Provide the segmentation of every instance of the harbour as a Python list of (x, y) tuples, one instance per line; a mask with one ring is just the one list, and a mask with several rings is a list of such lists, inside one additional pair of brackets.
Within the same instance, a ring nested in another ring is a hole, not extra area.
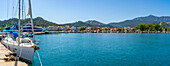
[(150, 0), (143, 1), (133, 0), (126, 1), (124, 0), (92, 0), (66, 0), (68, 1), (62, 0), (1, 0), (0, 5), (1, 10), (0, 14), (0, 66), (170, 66), (170, 51), (170, 24), (169, 7), (166, 7), (169, 5), (170, 1), (156, 0), (158, 1)]

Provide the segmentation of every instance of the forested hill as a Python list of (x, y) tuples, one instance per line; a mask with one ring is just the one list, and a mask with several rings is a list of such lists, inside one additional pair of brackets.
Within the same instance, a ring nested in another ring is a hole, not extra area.
[(81, 21), (79, 21), (72, 23), (63, 24), (64, 27), (66, 25), (78, 27), (84, 26), (91, 27), (107, 27), (114, 28), (114, 26), (106, 24), (104, 24), (98, 21), (94, 20), (89, 20), (85, 22)]
[[(73, 23), (62, 24), (63, 26), (68, 25), (71, 27), (72, 26), (78, 27), (82, 26), (93, 27), (111, 27), (109, 28), (118, 27), (135, 27), (139, 24), (141, 23), (146, 24), (152, 24), (154, 23), (161, 24), (161, 26), (165, 25), (165, 27), (170, 28), (170, 16), (165, 16), (159, 17), (152, 15), (148, 15), (150, 16), (142, 17), (138, 17), (131, 20), (127, 20), (120, 22), (116, 22), (118, 23), (113, 22), (108, 24), (104, 24), (104, 22), (100, 22), (95, 20), (89, 20), (84, 22), (82, 21), (73, 22)], [(33, 19), (34, 23), (34, 26), (43, 26), (47, 27), (48, 26), (52, 26), (57, 25), (55, 26), (60, 25), (53, 22), (48, 21), (40, 17), (38, 17)], [(16, 18), (10, 18), (12, 19), (1, 21), (0, 22), (0, 27), (5, 27), (7, 25), (9, 27), (10, 27), (17, 24), (18, 23), (18, 19)], [(31, 19), (24, 19), (26, 20), (21, 20), (21, 25), (23, 25), (27, 24), (30, 20)]]
[[(113, 28), (113, 26), (105, 24), (102, 23), (94, 20), (90, 20), (85, 22), (80, 21), (72, 23), (62, 24), (64, 27), (66, 25), (79, 27), (83, 26), (92, 27), (109, 27)], [(34, 25), (35, 26), (43, 26), (47, 27), (48, 26), (52, 26), (57, 25), (55, 26), (60, 25), (53, 22), (48, 21), (40, 17), (38, 17), (33, 19)], [(1, 21), (0, 22), (0, 27), (5, 27), (7, 25), (9, 27), (13, 26), (14, 25), (18, 24), (18, 19), (16, 18), (10, 18), (12, 19)], [(31, 19), (24, 19), (26, 20), (21, 20), (21, 25), (23, 25), (27, 24), (30, 20)]]
[[(58, 25), (58, 24), (42, 19), (44, 18), (38, 17), (33, 19), (34, 25), (35, 26), (45, 26), (45, 27), (54, 25)], [(7, 25), (9, 27), (13, 26), (14, 25), (18, 24), (18, 19), (16, 18), (10, 18), (12, 19), (1, 21), (0, 22), (0, 27), (5, 27)], [(21, 20), (21, 25), (24, 25), (28, 23), (29, 21), (30, 23), (30, 19), (28, 18), (29, 19)]]
[(170, 16), (165, 16), (159, 17), (152, 15), (151, 15), (144, 17), (140, 17), (132, 19), (133, 20), (127, 20), (120, 22), (116, 22), (118, 23), (114, 22), (108, 24), (113, 26), (120, 27), (135, 27), (139, 24), (141, 23), (145, 24), (149, 24), (158, 23), (158, 24), (163, 23), (161, 24), (167, 26), (165, 27), (170, 27)]

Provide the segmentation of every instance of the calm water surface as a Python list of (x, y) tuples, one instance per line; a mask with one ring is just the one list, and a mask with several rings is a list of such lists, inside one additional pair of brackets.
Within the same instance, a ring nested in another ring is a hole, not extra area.
[[(166, 66), (170, 66), (170, 34), (147, 34), (123, 33), (61, 33), (61, 34), (41, 35), (36, 35), (36, 38), (40, 39), (40, 46), (39, 44), (40, 49), (39, 51), (43, 65), (46, 66), (58, 65), (59, 66), (63, 65), (66, 66), (92, 66), (96, 65), (103, 66), (111, 66), (115, 65), (122, 66), (120, 65), (133, 66), (161, 66), (159, 65)], [(40, 66), (37, 54), (35, 54), (34, 59), (33, 66)]]

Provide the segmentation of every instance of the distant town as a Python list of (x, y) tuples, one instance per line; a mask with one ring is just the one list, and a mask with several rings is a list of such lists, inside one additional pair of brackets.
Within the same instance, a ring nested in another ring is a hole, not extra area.
[(66, 33), (64, 32), (69, 33), (170, 33), (170, 28), (161, 27), (161, 25), (160, 27), (161, 23), (159, 24), (140, 24), (136, 27), (134, 28), (128, 27), (118, 28), (114, 27), (116, 28), (102, 27), (90, 27), (84, 26), (78, 27), (66, 25), (67, 26), (49, 26), (45, 28), (47, 32), (48, 31), (52, 31), (50, 32), (56, 31), (62, 33)]
[[(34, 23), (34, 28), (35, 32), (44, 33), (55, 33), (53, 32), (60, 33), (169, 33), (170, 31), (170, 17), (168, 16), (164, 16), (158, 17), (153, 15), (149, 15), (149, 16), (142, 17), (138, 17), (131, 20), (127, 20), (120, 22), (114, 23), (116, 22), (112, 22), (108, 24), (105, 24), (101, 22), (94, 20), (90, 20), (83, 22), (84, 21), (79, 21), (71, 23), (61, 24), (56, 24), (55, 22), (51, 22), (46, 20), (41, 17), (38, 17), (33, 19)], [(14, 29), (18, 22), (17, 23), (18, 19), (16, 18), (12, 18), (7, 20), (1, 21), (0, 22), (0, 28), (1, 32), (12, 31)], [(21, 25), (23, 29), (23, 32), (29, 32), (31, 31), (31, 27), (29, 22), (30, 18), (21, 20)]]

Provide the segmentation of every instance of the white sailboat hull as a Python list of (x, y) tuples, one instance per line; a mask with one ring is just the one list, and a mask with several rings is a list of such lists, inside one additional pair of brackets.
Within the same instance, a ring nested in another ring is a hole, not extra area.
[[(32, 63), (34, 55), (35, 50), (33, 49), (35, 48), (23, 46), (16, 45), (15, 43), (11, 44), (13, 43), (10, 43), (10, 41), (3, 40), (0, 42), (10, 50), (17, 53), (17, 56), (20, 56), (21, 61), (22, 60), (29, 63)], [(22, 55), (20, 55), (20, 54), (21, 54)]]
[[(32, 62), (34, 55), (35, 50), (37, 50), (40, 48), (38, 47), (28, 38), (21, 38), (24, 37), (19, 35), (21, 35), (20, 31), (21, 33), (20, 26), (20, 15), (21, 7), (20, 9), (21, 3), (20, 4), (21, 0), (17, 1), (19, 2), (18, 15), (18, 25), (14, 26), (15, 27), (11, 29), (14, 30), (18, 30), (18, 35), (16, 35), (16, 33), (9, 32), (10, 34), (6, 33), (8, 34), (8, 36), (1, 40), (1, 43), (5, 46), (10, 50), (17, 53), (17, 56), (24, 61), (29, 62), (27, 63), (32, 63)], [(34, 27), (32, 17), (31, 2), (31, 0), (29, 0), (29, 10), (28, 15), (30, 15), (31, 23), (32, 30), (33, 36), (34, 41), (35, 41), (34, 32)], [(11, 34), (11, 36), (9, 35)]]

